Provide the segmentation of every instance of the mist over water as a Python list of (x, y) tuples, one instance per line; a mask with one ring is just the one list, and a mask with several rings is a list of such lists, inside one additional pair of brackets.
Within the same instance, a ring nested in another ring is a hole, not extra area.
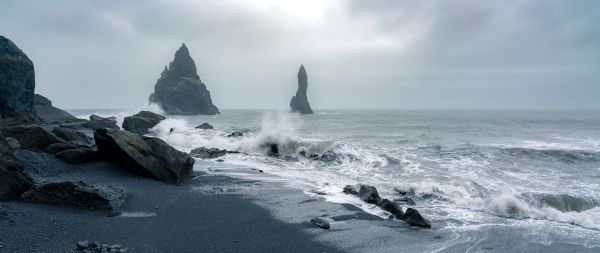
[[(187, 152), (198, 147), (217, 148), (242, 152), (225, 156), (223, 163), (260, 169), (278, 176), (309, 193), (316, 191), (326, 193), (325, 198), (333, 202), (354, 204), (369, 212), (384, 217), (388, 216), (379, 209), (342, 193), (344, 185), (361, 183), (376, 186), (382, 196), (391, 199), (410, 197), (422, 213), (444, 229), (477, 229), (483, 226), (517, 226), (529, 231), (534, 238), (542, 238), (550, 234), (588, 246), (599, 246), (600, 233), (600, 113), (593, 111), (556, 112), (520, 111), (326, 111), (313, 115), (297, 115), (284, 112), (238, 111), (229, 110), (215, 116), (182, 116), (170, 117), (152, 129), (157, 136), (180, 150)], [(214, 126), (214, 130), (200, 130), (193, 127), (206, 122)], [(242, 138), (227, 138), (232, 131), (244, 132)], [(269, 155), (272, 145), (278, 146), (278, 156)]]

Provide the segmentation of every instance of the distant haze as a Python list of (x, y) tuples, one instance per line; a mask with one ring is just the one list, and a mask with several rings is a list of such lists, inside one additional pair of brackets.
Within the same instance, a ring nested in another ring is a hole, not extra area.
[(314, 110), (325, 109), (600, 109), (600, 0), (559, 0), (490, 1), (484, 0), (422, 1), (305, 0), (291, 1), (270, 0), (262, 1), (232, 0), (191, 1), (51, 1), (5, 0), (0, 2), (0, 33), (15, 42), (34, 62), (36, 71), (36, 90), (62, 108), (132, 108), (146, 103), (156, 81), (183, 41), (196, 62), (201, 79), (207, 84), (215, 104), (222, 109), (287, 109), (297, 87), (296, 76), (300, 63), (305, 65), (308, 75), (308, 98)]

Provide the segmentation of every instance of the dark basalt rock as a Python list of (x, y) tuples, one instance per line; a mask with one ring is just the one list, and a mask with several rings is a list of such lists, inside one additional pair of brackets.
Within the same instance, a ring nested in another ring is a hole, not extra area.
[(85, 147), (79, 147), (77, 148), (64, 150), (64, 151), (56, 153), (56, 157), (65, 162), (72, 164), (77, 164), (89, 162), (97, 160), (97, 152), (91, 148)]
[(75, 249), (69, 252), (74, 253), (105, 253), (103, 252), (110, 253), (127, 253), (128, 249), (123, 247), (123, 246), (117, 244), (113, 245), (106, 244), (102, 244), (98, 242), (94, 242), (90, 243), (89, 241), (85, 240), (86, 241), (81, 241), (76, 244), (76, 249)]
[(310, 224), (311, 223), (318, 227), (325, 229), (330, 229), (330, 222), (325, 219), (317, 217), (310, 220)]
[(166, 119), (164, 116), (148, 111), (142, 111), (134, 115), (125, 118), (122, 125), (123, 129), (134, 133), (141, 134), (145, 134), (149, 133), (149, 129), (155, 126), (163, 120)]
[(55, 205), (79, 207), (86, 208), (110, 211), (112, 212), (117, 211), (120, 206), (124, 203), (128, 196), (124, 189), (114, 187), (106, 185), (90, 185), (80, 181), (73, 182), (71, 181), (63, 181), (59, 182), (45, 182), (35, 186), (31, 189), (22, 195), (23, 200), (30, 202), (55, 204)]
[(357, 196), (367, 203), (375, 204), (377, 205), (380, 203), (381, 199), (376, 188), (372, 186), (364, 185), (360, 185), (359, 188)]
[(223, 150), (215, 148), (211, 148), (199, 147), (201, 148), (192, 149), (194, 150), (190, 151), (190, 155), (197, 158), (206, 159), (217, 158), (223, 156), (227, 154), (227, 150)]
[(23, 169), (19, 163), (13, 159), (13, 151), (5, 140), (4, 136), (0, 135), (0, 201), (10, 201), (19, 199), (20, 195), (31, 188), (33, 181), (23, 170)]
[(0, 118), (5, 118), (12, 117), (16, 114), (21, 114), (31, 121), (37, 121), (38, 119), (34, 106), (34, 100), (35, 80), (34, 67), (32, 61), (10, 40), (0, 35)]
[(5, 201), (10, 201), (19, 199), (20, 195), (24, 192), (30, 189), (33, 183), (32, 178), (23, 171), (23, 169), (19, 163), (13, 160), (6, 160), (2, 159), (0, 162), (0, 202)]
[(405, 213), (400, 219), (404, 221), (410, 225), (411, 226), (427, 228), (431, 228), (431, 222), (428, 220), (422, 217), (418, 211), (412, 208), (408, 208)]
[(387, 199), (384, 199), (380, 201), (379, 206), (384, 210), (389, 212), (397, 218), (400, 219), (404, 214), (401, 208), (396, 203), (391, 201)]
[(65, 111), (60, 109), (53, 106), (50, 100), (38, 94), (35, 94), (34, 99), (34, 106), (36, 111), (39, 118), (42, 123), (63, 123), (78, 122), (85, 121), (74, 116)]
[(204, 123), (195, 127), (197, 129), (213, 129), (215, 128), (211, 125), (207, 123)]
[(30, 117), (22, 113), (14, 113), (11, 117), (5, 118), (0, 118), (0, 127), (16, 126), (34, 124), (39, 123), (28, 118)]
[(94, 144), (93, 140), (94, 139), (82, 132), (64, 128), (60, 127), (55, 127), (57, 128), (52, 129), (52, 133), (56, 135), (58, 137), (76, 146), (93, 146)]
[(305, 69), (302, 64), (297, 75), (298, 79), (298, 89), (295, 96), (291, 99), (290, 103), (291, 111), (294, 112), (304, 114), (311, 114), (315, 113), (312, 110), (307, 98), (307, 88), (308, 84), (307, 79), (307, 75)]
[(242, 137), (243, 135), (243, 133), (241, 132), (237, 131), (232, 133), (228, 135), (226, 136), (230, 138), (235, 138)]
[(195, 160), (190, 156), (173, 148), (165, 142), (157, 138), (145, 137), (125, 131), (110, 129), (97, 129), (94, 134), (99, 156), (109, 162), (116, 163), (133, 172), (165, 182), (173, 184), (180, 183), (192, 176), (192, 168)]
[(358, 196), (360, 199), (368, 203), (379, 205), (381, 201), (381, 199), (375, 187), (361, 184), (356, 186), (348, 185), (343, 188), (343, 193), (354, 195)]
[(65, 143), (61, 142), (59, 143), (55, 143), (50, 145), (43, 150), (44, 152), (52, 154), (56, 154), (66, 150), (77, 148), (77, 146), (70, 143)]
[(67, 142), (41, 127), (37, 125), (23, 125), (19, 126), (5, 127), (0, 128), (0, 132), (2, 132), (4, 136), (9, 137), (15, 138), (20, 144), (21, 148), (34, 150), (35, 151), (42, 151), (49, 146), (56, 143), (62, 143), (67, 144)]
[(196, 115), (200, 114), (209, 115), (219, 114), (219, 110), (212, 102), (210, 94), (205, 85), (198, 76), (195, 64), (189, 53), (187, 48), (184, 43), (175, 54), (174, 60), (163, 71), (155, 86), (155, 92), (149, 97), (149, 102), (159, 104), (166, 113), (172, 115)]
[(395, 217), (406, 222), (411, 226), (414, 226), (427, 228), (431, 228), (431, 223), (427, 219), (423, 218), (417, 210), (410, 208), (407, 209), (405, 213), (403, 213), (401, 208), (394, 202), (387, 199), (382, 199), (379, 195), (376, 188), (371, 186), (365, 185), (358, 185), (356, 186), (348, 185), (344, 187), (343, 192), (347, 194), (356, 195), (364, 201), (368, 203), (374, 204), (378, 206), (384, 210), (390, 212)]
[(358, 195), (358, 189), (355, 187), (351, 185), (346, 185), (343, 189), (343, 193), (353, 195)]
[(97, 115), (90, 115), (90, 120), (84, 124), (83, 123), (83, 127), (89, 128), (93, 130), (102, 129), (100, 128), (115, 129), (121, 129), (117, 126), (117, 122), (116, 119), (111, 117), (107, 118), (104, 118)]

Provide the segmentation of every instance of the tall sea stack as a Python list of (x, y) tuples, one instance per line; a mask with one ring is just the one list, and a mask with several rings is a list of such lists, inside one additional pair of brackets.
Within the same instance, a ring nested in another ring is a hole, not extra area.
[(0, 118), (4, 118), (22, 115), (33, 121), (37, 121), (38, 119), (34, 106), (34, 98), (35, 80), (34, 67), (32, 61), (10, 40), (0, 35)]
[(175, 59), (165, 68), (156, 84), (154, 93), (150, 95), (149, 101), (160, 105), (166, 114), (175, 115), (196, 115), (200, 114), (209, 115), (219, 114), (219, 110), (212, 102), (210, 94), (205, 85), (199, 78), (194, 61), (191, 57), (185, 43), (175, 53)]
[(311, 114), (315, 113), (312, 110), (307, 98), (307, 88), (308, 84), (306, 71), (303, 65), (301, 65), (297, 76), (298, 78), (298, 89), (295, 96), (291, 100), (290, 105), (292, 113), (293, 112), (304, 114)]

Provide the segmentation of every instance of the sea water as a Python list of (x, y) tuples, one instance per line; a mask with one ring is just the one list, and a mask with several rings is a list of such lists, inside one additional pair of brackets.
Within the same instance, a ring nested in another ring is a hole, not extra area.
[[(600, 246), (600, 146), (600, 111), (374, 111), (324, 110), (312, 115), (300, 115), (279, 111), (235, 110), (223, 110), (221, 115), (205, 116), (171, 116), (152, 129), (153, 134), (184, 152), (200, 147), (225, 149), (241, 153), (225, 155), (223, 163), (263, 170), (310, 192), (320, 192), (328, 201), (354, 204), (375, 215), (386, 216), (385, 212), (342, 193), (342, 188), (349, 184), (366, 184), (375, 186), (383, 197), (390, 199), (410, 198), (416, 202), (414, 207), (435, 224), (438, 220), (443, 229), (476, 229), (482, 226), (517, 226), (539, 238), (554, 234), (563, 239), (590, 247)], [(92, 110), (74, 112), (83, 118), (93, 112), (103, 116), (116, 116), (119, 121), (137, 111), (121, 112)], [(212, 130), (194, 129), (205, 121), (214, 126)], [(235, 131), (243, 132), (243, 137), (230, 139), (226, 136)], [(277, 155), (273, 154), (272, 145), (277, 145)], [(158, 107), (144, 108), (160, 112)]]

